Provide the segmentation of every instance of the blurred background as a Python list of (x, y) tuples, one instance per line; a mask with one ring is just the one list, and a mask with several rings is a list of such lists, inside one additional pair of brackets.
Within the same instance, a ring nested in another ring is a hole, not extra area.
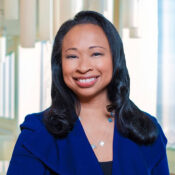
[(64, 21), (73, 17), (78, 11), (85, 10), (92, 10), (100, 12), (112, 22), (116, 27), (123, 41), (125, 51), (127, 66), (129, 71), (131, 82), (131, 90), (130, 97), (142, 110), (151, 114), (157, 118), (163, 129), (168, 140), (168, 145), (167, 150), (170, 169), (172, 173), (175, 173), (175, 80), (175, 20), (175, 0), (0, 0), (0, 175), (5, 175), (16, 140), (20, 132), (19, 126), (24, 120), (24, 118), (27, 114), (41, 111), (49, 107), (51, 101), (50, 96), (51, 78), (50, 61), (53, 41), (56, 33), (60, 26)]

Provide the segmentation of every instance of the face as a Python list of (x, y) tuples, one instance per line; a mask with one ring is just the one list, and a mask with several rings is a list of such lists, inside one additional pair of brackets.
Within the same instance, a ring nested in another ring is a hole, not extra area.
[(102, 29), (98, 25), (90, 24), (80, 24), (73, 27), (65, 36), (63, 40), (62, 49), (62, 66), (63, 78), (66, 85), (76, 94), (79, 99), (92, 98), (98, 95), (106, 95), (107, 91), (106, 87), (110, 82), (112, 78), (113, 67), (112, 62), (112, 58), (110, 48), (107, 37)]

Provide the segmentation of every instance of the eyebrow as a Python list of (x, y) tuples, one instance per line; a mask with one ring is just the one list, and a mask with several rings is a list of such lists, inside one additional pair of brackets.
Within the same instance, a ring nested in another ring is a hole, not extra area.
[(107, 49), (101, 46), (90, 46), (89, 49), (98, 48)]
[(70, 50), (77, 50), (77, 48), (69, 48), (64, 51), (66, 52)]
[[(101, 46), (90, 46), (89, 49), (100, 48), (105, 49), (107, 49)], [(69, 48), (64, 51), (66, 52), (70, 50), (74, 50), (77, 51), (79, 49), (75, 48)]]

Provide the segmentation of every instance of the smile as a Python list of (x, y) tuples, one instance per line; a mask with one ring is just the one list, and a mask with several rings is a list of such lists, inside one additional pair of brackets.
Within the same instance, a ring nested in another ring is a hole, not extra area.
[(77, 81), (75, 81), (78, 86), (84, 88), (88, 88), (93, 86), (96, 82), (98, 78), (99, 77), (93, 77), (89, 78), (80, 78), (74, 79)]
[(84, 83), (91, 82), (95, 80), (97, 78), (90, 78), (88, 79), (78, 79), (79, 82)]

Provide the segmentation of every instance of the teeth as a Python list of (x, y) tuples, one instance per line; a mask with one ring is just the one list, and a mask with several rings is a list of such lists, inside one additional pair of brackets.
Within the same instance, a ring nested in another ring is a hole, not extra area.
[(79, 79), (78, 81), (82, 82), (80, 83), (85, 83), (90, 82), (95, 80), (97, 78), (91, 78), (89, 79)]

